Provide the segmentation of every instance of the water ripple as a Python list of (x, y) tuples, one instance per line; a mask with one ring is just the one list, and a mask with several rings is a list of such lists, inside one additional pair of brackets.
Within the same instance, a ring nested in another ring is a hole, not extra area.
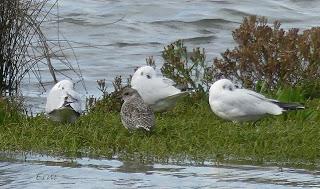
[(91, 188), (258, 188), (291, 188), (314, 187), (320, 187), (320, 176), (315, 172), (303, 170), (284, 169), (280, 169), (276, 167), (264, 167), (240, 165), (225, 165), (215, 166), (208, 164), (204, 166), (173, 165), (167, 164), (144, 164), (137, 162), (122, 162), (117, 160), (97, 159), (81, 158), (83, 159), (68, 159), (49, 157), (31, 154), (24, 156), (17, 156), (18, 160), (13, 160), (9, 162), (0, 162), (0, 184), (1, 188)]

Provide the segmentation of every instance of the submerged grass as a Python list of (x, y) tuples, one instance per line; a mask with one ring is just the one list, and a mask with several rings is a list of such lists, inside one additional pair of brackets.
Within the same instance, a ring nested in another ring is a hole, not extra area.
[(282, 166), (311, 167), (315, 168), (319, 167), (320, 151), (320, 128), (318, 107), (319, 99), (307, 102), (309, 109), (298, 112), (291, 112), (282, 116), (268, 117), (260, 121), (255, 126), (251, 123), (236, 124), (222, 120), (214, 115), (206, 101), (200, 101), (192, 104), (189, 97), (180, 102), (173, 111), (156, 115), (156, 123), (157, 127), (153, 133), (136, 132), (130, 133), (122, 126), (118, 112), (103, 113), (96, 111), (82, 117), (74, 124), (65, 125), (52, 122), (42, 115), (32, 118), (20, 117), (14, 113), (15, 119), (3, 119), (0, 129), (0, 151), (24, 151), (72, 157), (88, 156), (93, 157), (117, 157), (121, 159), (132, 159), (151, 162), (180, 162), (191, 161), (197, 163), (202, 163), (206, 161), (217, 163), (224, 162), (248, 162), (256, 164), (274, 164)]

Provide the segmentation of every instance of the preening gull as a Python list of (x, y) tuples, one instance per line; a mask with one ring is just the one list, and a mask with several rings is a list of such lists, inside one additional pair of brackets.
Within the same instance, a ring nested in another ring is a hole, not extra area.
[(122, 98), (124, 101), (121, 108), (121, 119), (122, 123), (127, 129), (131, 130), (135, 130), (141, 128), (147, 131), (150, 131), (155, 125), (155, 117), (153, 112), (151, 108), (146, 104), (145, 104), (143, 100), (139, 94), (135, 89), (129, 88), (125, 88), (122, 93)]
[(161, 112), (166, 111), (171, 109), (175, 106), (178, 99), (183, 96), (190, 92), (185, 91), (183, 92), (179, 89), (174, 86), (176, 84), (172, 80), (164, 77), (158, 77), (154, 69), (150, 66), (142, 66), (135, 72), (132, 78), (131, 83), (131, 87), (137, 90), (140, 95), (146, 104), (147, 104), (156, 112)]
[(81, 106), (81, 96), (75, 90), (74, 92), (74, 87), (73, 83), (69, 80), (62, 80), (53, 86), (53, 87), (50, 91), (47, 97), (47, 101), (45, 109), (45, 111), (50, 118), (55, 121), (64, 122), (74, 122), (80, 115), (82, 111)]
[(213, 84), (210, 88), (209, 95), (209, 103), (212, 110), (216, 115), (224, 119), (233, 121), (237, 122), (246, 121), (254, 121), (259, 119), (268, 114), (275, 115), (280, 115), (283, 111), (289, 110), (304, 109), (304, 107), (298, 104), (288, 103), (283, 103), (276, 100), (267, 98), (263, 95), (247, 89), (242, 89), (236, 88), (234, 84), (230, 80), (226, 79), (220, 79)]

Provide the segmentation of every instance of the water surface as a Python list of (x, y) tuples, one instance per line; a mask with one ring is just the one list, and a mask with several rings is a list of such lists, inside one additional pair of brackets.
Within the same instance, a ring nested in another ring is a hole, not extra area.
[(253, 166), (223, 165), (217, 166), (210, 164), (200, 166), (161, 164), (143, 164), (136, 162), (123, 162), (116, 160), (98, 159), (100, 160), (86, 158), (70, 160), (66, 159), (35, 155), (21, 156), (20, 161), (0, 162), (0, 187), (22, 189), (28, 188), (32, 189), (49, 188), (76, 188), (80, 189), (95, 188), (117, 188), (121, 189), (128, 188), (150, 188), (175, 189), (182, 188), (186, 189), (205, 188), (307, 188), (320, 188), (320, 173), (315, 171), (296, 170), (286, 168), (280, 169), (276, 167), (259, 167)]

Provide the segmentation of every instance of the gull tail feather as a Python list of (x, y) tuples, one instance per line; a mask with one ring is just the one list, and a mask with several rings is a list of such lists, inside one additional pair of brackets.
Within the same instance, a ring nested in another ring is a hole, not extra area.
[(187, 86), (189, 85), (173, 85), (182, 92), (187, 92), (192, 93), (196, 91), (194, 88), (190, 87)]
[(195, 89), (188, 87), (188, 85), (181, 85), (175, 84), (177, 85), (173, 85), (181, 91), (183, 92), (186, 91), (190, 91)]
[(284, 110), (286, 111), (290, 110), (294, 110), (305, 109), (305, 107), (299, 104), (294, 103), (290, 103), (276, 102), (272, 102), (276, 104)]

